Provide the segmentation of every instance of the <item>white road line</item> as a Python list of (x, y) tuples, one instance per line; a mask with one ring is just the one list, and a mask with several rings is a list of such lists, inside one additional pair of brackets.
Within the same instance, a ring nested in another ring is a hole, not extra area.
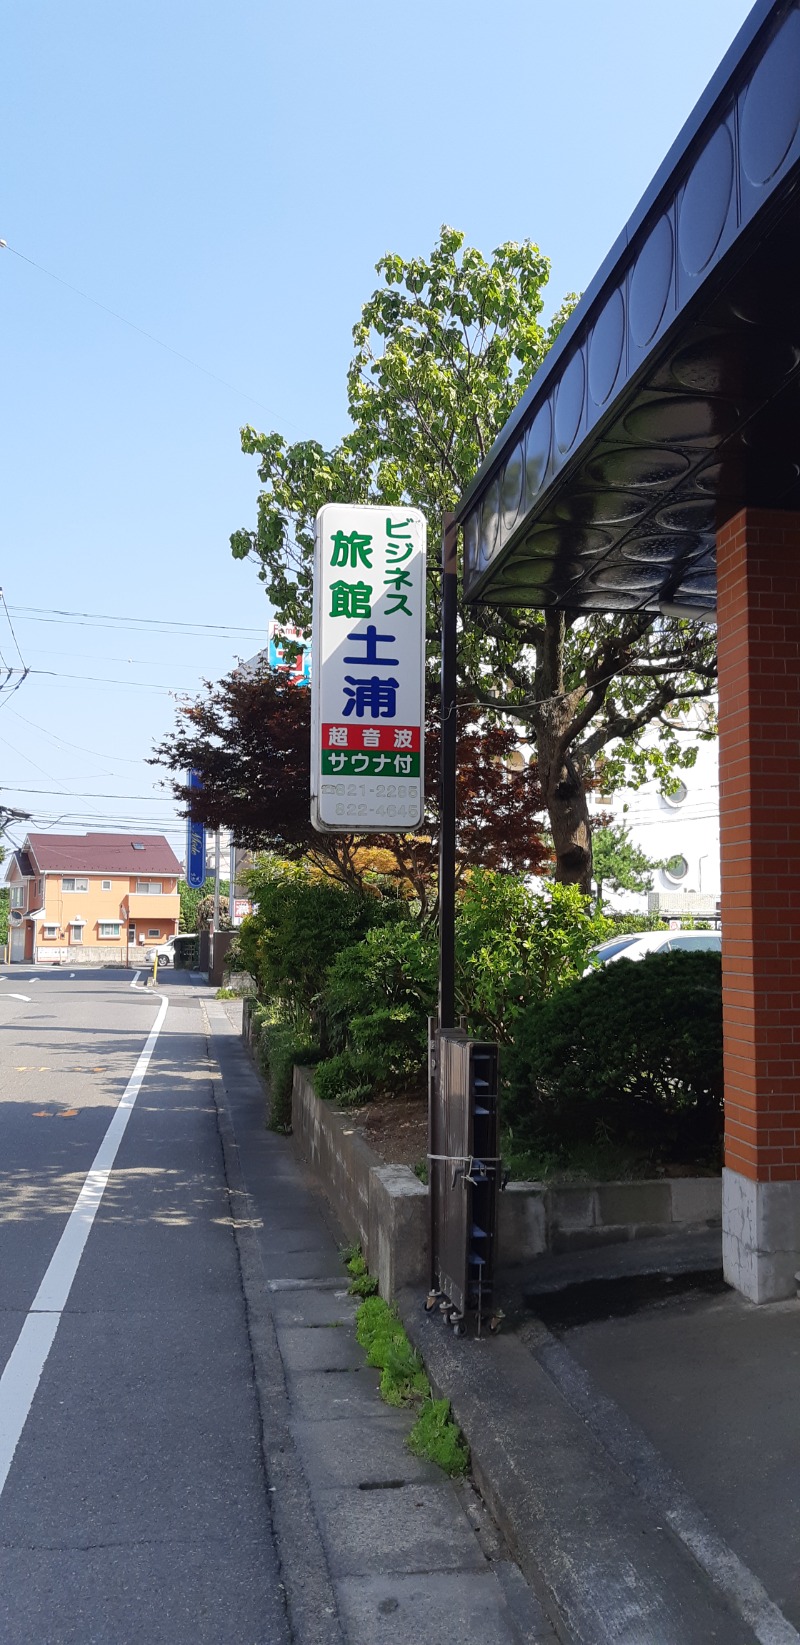
[(11, 992), (3, 993), (1, 997), (12, 998), (28, 1002), (30, 1002), (30, 996), (25, 996), (27, 995)]
[(141, 970), (136, 970), (134, 976), (134, 977), (129, 986), (132, 988), (136, 988), (138, 980), (141, 974)]
[(46, 1271), (0, 1381), (0, 1495), (4, 1489), (14, 1454), (22, 1433), (99, 1205), (168, 1009), (168, 999), (163, 995), (157, 1017), (102, 1141)]
[(68, 974), (70, 975), (70, 979), (74, 979), (74, 978), (76, 974), (75, 972)]

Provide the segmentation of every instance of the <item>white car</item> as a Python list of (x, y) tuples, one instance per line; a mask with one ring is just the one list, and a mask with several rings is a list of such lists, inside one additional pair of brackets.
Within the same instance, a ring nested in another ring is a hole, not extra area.
[(157, 955), (160, 967), (174, 965), (175, 961), (174, 937), (159, 945), (145, 949), (145, 960), (152, 964)]
[(583, 975), (588, 975), (599, 966), (623, 959), (638, 961), (655, 952), (711, 950), (721, 953), (721, 932), (709, 930), (704, 931), (675, 929), (671, 930), (631, 933), (610, 938), (592, 951), (590, 957), (591, 963)]

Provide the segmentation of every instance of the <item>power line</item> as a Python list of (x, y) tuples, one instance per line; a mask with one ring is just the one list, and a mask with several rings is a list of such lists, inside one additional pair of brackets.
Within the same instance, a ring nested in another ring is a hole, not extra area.
[(116, 630), (132, 632), (163, 632), (173, 634), (185, 633), (189, 636), (210, 637), (216, 634), (223, 638), (245, 637), (266, 639), (264, 628), (246, 628), (231, 624), (192, 623), (177, 619), (138, 618), (128, 615), (121, 617), (106, 613), (75, 612), (58, 608), (41, 608), (15, 605), (12, 609), (19, 620), (56, 623), (71, 626), (110, 626)]
[(82, 745), (76, 745), (68, 740), (61, 737), (44, 727), (24, 716), (17, 710), (10, 710), (11, 715), (40, 732), (54, 742), (62, 745), (73, 750), (89, 754), (96, 758), (109, 760), (113, 762), (132, 763), (138, 764), (143, 763), (145, 756), (137, 758), (115, 754), (105, 753), (90, 749)]
[[(10, 698), (17, 692), (28, 675), (29, 671), (25, 664), (20, 648), (2, 588), (0, 588), (0, 603), (4, 609), (9, 628), (21, 665), (21, 677), (4, 698), (0, 694), (0, 707), (4, 706)], [(19, 672), (4, 661), (3, 665), (7, 670), (5, 679), (0, 688), (0, 693), (8, 686), (13, 674)]]
[(116, 319), (151, 342), (204, 374), (233, 393), (246, 399), (273, 418), (276, 414), (256, 398), (166, 342), (60, 276), (11, 246), (4, 240), (0, 240), (0, 248), (9, 250), (11, 254)]
[(0, 587), (0, 602), (3, 605), (8, 623), (21, 666), (25, 670), (25, 663), (19, 645), (3, 589)]
[(38, 668), (28, 668), (23, 671), (12, 669), (10, 674), (21, 674), (21, 678), (8, 696), (12, 695), (28, 676), (43, 676), (65, 680), (92, 683), (112, 684), (117, 686), (142, 688), (168, 694), (176, 693), (187, 694), (187, 686), (168, 685), (156, 682), (144, 682), (128, 680), (120, 680), (104, 677), (77, 675), (65, 672)]
[(157, 795), (120, 794), (88, 791), (72, 791), (60, 789), (49, 789), (42, 787), (25, 787), (11, 783), (2, 783), (0, 787), (0, 793), (5, 792), (39, 795), (56, 795), (62, 798), (71, 798), (80, 799), (97, 798), (126, 801), (140, 801), (150, 804), (174, 805), (175, 801), (167, 798), (162, 799)]

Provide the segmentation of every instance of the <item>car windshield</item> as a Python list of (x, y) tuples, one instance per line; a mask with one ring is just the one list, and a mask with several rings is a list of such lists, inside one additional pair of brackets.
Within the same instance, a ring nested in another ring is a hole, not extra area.
[(721, 938), (720, 933), (707, 932), (675, 936), (670, 942), (669, 946), (671, 950), (686, 951), (709, 950), (719, 950), (721, 946)]
[(636, 943), (639, 935), (633, 934), (610, 939), (591, 951), (590, 958), (594, 963), (603, 964)]

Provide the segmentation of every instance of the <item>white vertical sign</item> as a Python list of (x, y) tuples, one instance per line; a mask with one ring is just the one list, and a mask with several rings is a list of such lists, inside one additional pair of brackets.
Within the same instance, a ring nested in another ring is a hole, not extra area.
[(318, 831), (401, 832), (418, 829), (423, 819), (426, 523), (419, 509), (384, 506), (327, 504), (317, 514), (314, 585), (312, 702), (311, 821)]

